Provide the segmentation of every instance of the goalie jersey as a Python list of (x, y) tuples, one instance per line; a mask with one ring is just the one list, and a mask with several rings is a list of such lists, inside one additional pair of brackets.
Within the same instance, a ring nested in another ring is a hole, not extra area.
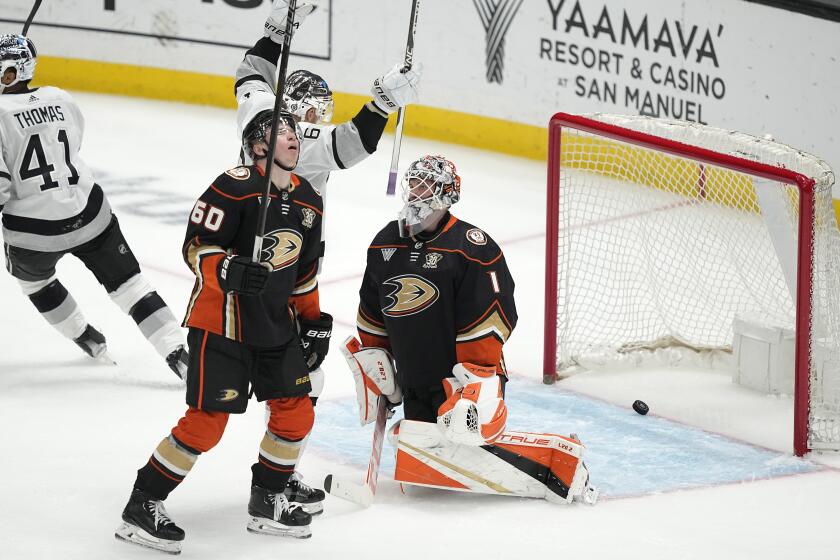
[(84, 120), (77, 105), (68, 93), (56, 87), (42, 87), (23, 93), (0, 95), (0, 210), (3, 214), (3, 234), (6, 244), (26, 249), (45, 252), (56, 252), (72, 249), (89, 241), (104, 231), (111, 221), (111, 209), (101, 188), (95, 182), (92, 174), (79, 156), (84, 130)]
[(297, 336), (294, 321), (289, 305), (293, 305), (301, 316), (311, 318), (320, 316), (316, 273), (320, 252), (322, 208), (321, 198), (306, 180), (293, 175), (291, 189), (272, 189), (260, 261), (271, 264), (272, 272), (262, 293), (256, 296), (222, 292), (217, 275), (218, 265), (227, 254), (251, 256), (265, 180), (262, 170), (254, 166), (244, 166), (230, 170), (219, 176), (199, 198), (192, 211), (183, 249), (183, 256), (196, 278), (183, 326), (203, 329), (242, 343), (263, 347), (282, 346)]
[(449, 376), (455, 363), (464, 362), (496, 367), (498, 373), (505, 374), (502, 348), (518, 321), (514, 298), (514, 284), (500, 247), (483, 231), (450, 215), (440, 234), (427, 241), (400, 237), (396, 220), (390, 223), (378, 233), (368, 249), (367, 264), (360, 293), (357, 325), (363, 345), (390, 349), (396, 361), (398, 382), (402, 388), (423, 388), (437, 385)]

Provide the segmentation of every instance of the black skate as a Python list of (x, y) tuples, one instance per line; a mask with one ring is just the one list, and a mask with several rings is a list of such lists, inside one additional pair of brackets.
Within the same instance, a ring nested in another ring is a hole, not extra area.
[(188, 351), (182, 346), (180, 346), (167, 355), (166, 361), (171, 370), (182, 380), (186, 380), (188, 370), (189, 356)]
[(298, 504), (290, 505), (284, 494), (272, 492), (258, 486), (252, 486), (250, 500), (248, 505), (249, 521), (247, 527), (248, 532), (278, 536), (287, 536), (301, 539), (311, 537), (311, 531), (309, 527), (312, 517)]
[(292, 475), (283, 493), (289, 502), (293, 504), (299, 504), (305, 512), (311, 515), (316, 515), (323, 512), (323, 502), (325, 498), (325, 494), (323, 490), (317, 489), (309, 486), (303, 482), (302, 477), (296, 470)]
[(181, 554), (181, 543), (184, 539), (185, 535), (184, 531), (171, 520), (166, 512), (162, 501), (155, 500), (150, 496), (135, 488), (122, 514), (123, 523), (118, 527), (115, 533), (116, 538), (124, 541), (171, 554)]
[(107, 346), (104, 336), (88, 323), (82, 335), (73, 340), (86, 354), (95, 359), (99, 359), (106, 362), (115, 363), (110, 357), (107, 352)]

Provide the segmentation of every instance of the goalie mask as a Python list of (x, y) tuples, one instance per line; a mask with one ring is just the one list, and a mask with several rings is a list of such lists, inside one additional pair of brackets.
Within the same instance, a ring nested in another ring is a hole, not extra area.
[(314, 73), (304, 70), (297, 70), (288, 76), (284, 88), (283, 100), (290, 112), (301, 120), (305, 120), (306, 114), (310, 108), (314, 108), (317, 119), (316, 123), (329, 123), (332, 118), (334, 106), (333, 95), (326, 81)]
[[(32, 41), (25, 36), (8, 34), (0, 36), (0, 94), (9, 87), (22, 82), (27, 82), (33, 78), (36, 64), (37, 52)], [(16, 77), (8, 83), (3, 82), (9, 69), (15, 69)]]
[[(266, 156), (257, 156), (253, 149), (256, 144), (262, 143), (266, 143), (266, 135), (272, 126), (273, 116), (273, 110), (265, 110), (258, 113), (248, 124), (245, 128), (243, 134), (243, 150), (250, 156), (253, 161)], [(277, 134), (281, 134), (291, 130), (294, 131), (299, 144), (302, 142), (302, 131), (292, 115), (284, 109), (281, 109), (279, 117), (277, 121)], [(297, 163), (289, 168), (283, 165), (275, 158), (274, 163), (278, 165), (286, 171), (291, 171), (296, 167)], [(298, 149), (298, 159), (300, 151)]]
[(460, 199), (460, 178), (453, 163), (441, 156), (425, 156), (410, 164), (402, 182), (402, 193), (404, 205), (398, 216), (399, 231), (402, 237), (414, 236), (437, 224), (450, 207)]

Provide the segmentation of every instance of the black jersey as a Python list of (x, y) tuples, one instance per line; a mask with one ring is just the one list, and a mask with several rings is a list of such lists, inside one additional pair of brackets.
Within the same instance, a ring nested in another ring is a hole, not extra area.
[(502, 346), (507, 340), (518, 319), (514, 301), (514, 284), (500, 247), (483, 231), (450, 215), (445, 225), (437, 235), (428, 240), (400, 237), (396, 220), (390, 223), (378, 233), (368, 249), (366, 269), (361, 289), (357, 325), (364, 345), (390, 348), (396, 361), (398, 382), (402, 388), (432, 387), (451, 374), (452, 367), (461, 361), (496, 367), (503, 374)]
[(294, 175), (289, 189), (272, 188), (260, 261), (271, 263), (272, 271), (263, 293), (254, 296), (222, 292), (218, 281), (217, 270), (220, 261), (229, 253), (251, 257), (265, 180), (262, 170), (254, 166), (243, 166), (225, 172), (203, 193), (194, 206), (187, 230), (183, 251), (184, 259), (197, 276), (183, 326), (200, 328), (233, 340), (257, 346), (277, 346), (287, 343), (295, 334), (288, 306), (293, 302), (306, 311), (301, 315), (318, 317), (316, 268), (321, 252), (320, 247), (322, 208), (321, 198), (307, 181)]

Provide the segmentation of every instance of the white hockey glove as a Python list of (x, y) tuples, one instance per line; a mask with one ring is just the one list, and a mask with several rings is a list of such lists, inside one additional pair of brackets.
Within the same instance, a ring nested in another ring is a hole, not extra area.
[(418, 86), (422, 73), (422, 63), (417, 63), (409, 70), (403, 71), (403, 66), (399, 63), (384, 75), (376, 79), (372, 86), (373, 102), (380, 111), (390, 114), (409, 104), (417, 102), (419, 94)]
[(380, 348), (362, 348), (360, 342), (353, 336), (347, 338), (341, 346), (341, 350), (354, 376), (359, 412), (360, 424), (363, 426), (375, 420), (377, 411), (377, 400), (380, 395), (384, 395), (390, 404), (396, 405), (402, 401), (402, 392), (396, 383), (393, 359), (388, 352)]
[[(282, 44), (284, 41), (289, 6), (287, 0), (274, 0), (271, 11), (265, 23), (264, 30), (264, 35), (276, 43)], [(317, 6), (307, 3), (303, 3), (296, 6), (294, 22), (295, 30), (299, 29), (300, 25), (306, 17), (314, 11)]]
[(448, 378), (443, 381), (448, 398), (438, 410), (437, 424), (444, 436), (453, 443), (474, 446), (480, 446), (492, 443), (501, 435), (505, 428), (507, 411), (501, 392), (501, 382), (494, 367), (483, 367), (468, 363), (458, 363), (453, 368), (454, 378)]

